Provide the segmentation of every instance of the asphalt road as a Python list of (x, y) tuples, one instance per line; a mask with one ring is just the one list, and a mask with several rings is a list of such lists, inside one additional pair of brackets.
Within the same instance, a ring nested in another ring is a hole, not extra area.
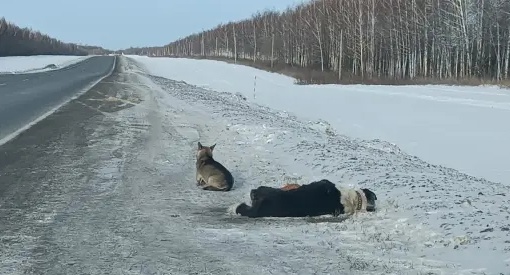
[[(115, 70), (111, 75), (101, 81), (87, 92), (66, 104), (50, 115), (11, 140), (0, 146), (0, 274), (114, 274), (109, 272), (94, 269), (98, 258), (106, 258), (87, 248), (86, 242), (95, 240), (93, 235), (101, 232), (102, 228), (109, 226), (108, 218), (104, 219), (94, 216), (105, 189), (95, 186), (103, 182), (95, 175), (102, 160), (110, 161), (123, 152), (116, 150), (112, 152), (113, 148), (109, 142), (117, 142), (117, 135), (124, 132), (108, 114), (130, 106), (120, 101), (104, 100), (112, 97), (121, 98), (125, 85), (116, 83), (123, 80)], [(68, 85), (77, 89), (107, 73), (114, 58), (94, 58), (68, 70), (29, 77), (51, 78), (51, 76), (79, 76), (81, 71), (88, 76), (79, 80), (69, 81)], [(72, 95), (77, 92), (69, 91), (64, 96)], [(88, 210), (95, 213), (85, 217)], [(93, 244), (92, 248), (98, 248), (101, 244)], [(103, 213), (112, 213), (111, 209)], [(109, 144), (100, 146), (104, 142)], [(74, 238), (80, 239), (77, 243)]]
[[(191, 141), (179, 133), (188, 115), (176, 121), (175, 117), (183, 111), (178, 108), (168, 109), (158, 98), (167, 94), (151, 88), (128, 69), (137, 65), (128, 62), (126, 58), (118, 57), (113, 73), (86, 92), (0, 147), (0, 274), (18, 275), (33, 274), (170, 274), (174, 275), (197, 274), (243, 274), (229, 272), (229, 262), (205, 249), (195, 239), (194, 225), (188, 218), (203, 220), (203, 209), (201, 203), (192, 203), (198, 195), (209, 195), (193, 187), (194, 167)], [(185, 182), (190, 183), (189, 188), (181, 188)]]
[(89, 58), (79, 63), (57, 70), (46, 72), (26, 74), (10, 74), (0, 75), (0, 145), (5, 142), (8, 136), (10, 136), (47, 113), (67, 102), (86, 88), (111, 72), (116, 57), (106, 56), (98, 56)]

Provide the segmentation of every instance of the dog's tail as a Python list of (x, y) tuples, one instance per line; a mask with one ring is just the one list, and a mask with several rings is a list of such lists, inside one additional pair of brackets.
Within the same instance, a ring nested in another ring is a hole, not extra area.
[(245, 203), (241, 203), (235, 208), (235, 212), (236, 214), (240, 214), (241, 216), (252, 217), (256, 217), (255, 212), (253, 207), (249, 206)]
[(208, 185), (208, 186), (203, 187), (202, 190), (213, 191), (229, 191), (231, 190), (231, 186), (227, 186), (223, 188), (220, 188), (213, 186)]

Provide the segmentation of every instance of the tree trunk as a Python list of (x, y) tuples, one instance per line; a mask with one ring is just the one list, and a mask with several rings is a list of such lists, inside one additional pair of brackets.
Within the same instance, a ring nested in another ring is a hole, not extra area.
[(338, 66), (338, 79), (341, 80), (342, 78), (343, 60), (343, 28), (340, 32), (340, 45)]
[(271, 68), (273, 68), (274, 56), (274, 32), (273, 30), (271, 41), (271, 62), (270, 60), (271, 64)]
[(232, 24), (233, 34), (234, 51), (234, 63), (237, 63), (237, 41), (236, 37), (235, 24)]
[(253, 33), (254, 45), (253, 60), (254, 64), (256, 62), (257, 50), (257, 42), (256, 29), (256, 25), (254, 20), (253, 23)]
[(218, 37), (215, 37), (215, 55), (218, 56), (219, 56), (218, 47)]
[(358, 9), (358, 16), (359, 44), (359, 57), (360, 63), (359, 61), (360, 66), (359, 70), (362, 80), (364, 77), (364, 61), (363, 54), (364, 56), (363, 45), (363, 30), (362, 25), (363, 21), (362, 4), (361, 6), (362, 0), (359, 0), (358, 3), (359, 4)]
[(510, 25), (508, 28), (507, 42), (506, 51), (504, 71), (504, 75), (505, 79), (508, 79), (509, 77), (510, 55)]

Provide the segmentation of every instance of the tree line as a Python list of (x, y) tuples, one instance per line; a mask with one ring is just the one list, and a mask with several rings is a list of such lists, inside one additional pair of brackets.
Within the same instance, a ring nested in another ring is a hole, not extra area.
[(29, 28), (21, 28), (14, 24), (9, 22), (3, 17), (0, 20), (0, 57), (5, 56), (18, 56), (41, 55), (75, 55), (82, 56), (90, 54), (101, 54), (108, 53), (111, 52), (100, 47), (90, 46), (83, 46), (72, 43), (65, 43), (59, 40), (49, 37), (49, 36), (33, 30)]
[(336, 81), (353, 81), (364, 82), (383, 79), (393, 81), (418, 80), (487, 80), (499, 82), (509, 78), (510, 46), (510, 1), (506, 0), (314, 0), (282, 12), (270, 11), (259, 12), (249, 19), (220, 25), (212, 29), (191, 35), (160, 47), (130, 49), (127, 53), (157, 56), (169, 56), (211, 58), (224, 58), (247, 63), (263, 65), (272, 68), (283, 65), (295, 68), (303, 68), (334, 77)]

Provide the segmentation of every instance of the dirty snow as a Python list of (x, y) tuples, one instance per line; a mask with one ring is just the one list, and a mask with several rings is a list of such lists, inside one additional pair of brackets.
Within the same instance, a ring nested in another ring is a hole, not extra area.
[[(137, 73), (147, 88), (154, 106), (144, 106), (147, 101), (135, 107), (151, 109), (159, 119), (157, 132), (151, 134), (152, 145), (142, 151), (151, 167), (146, 167), (161, 177), (169, 179), (168, 188), (175, 190), (166, 198), (175, 212), (165, 214), (179, 221), (180, 230), (173, 224), (167, 226), (171, 232), (178, 231), (184, 241), (209, 252), (213, 262), (207, 272), (229, 272), (239, 274), (510, 274), (510, 234), (508, 186), (469, 176), (452, 169), (428, 163), (405, 153), (393, 144), (380, 140), (359, 140), (344, 135), (326, 122), (321, 120), (308, 121), (298, 116), (252, 103), (241, 94), (207, 89), (152, 75), (146, 75), (144, 71), (156, 72), (162, 61), (157, 61), (153, 68), (149, 59), (136, 59), (144, 62), (131, 73)], [(305, 183), (323, 178), (354, 187), (366, 187), (375, 191), (378, 196), (379, 211), (344, 220), (330, 217), (306, 218), (280, 218), (250, 219), (231, 214), (231, 206), (249, 200), (249, 190), (260, 185), (281, 186), (287, 180)], [(217, 143), (214, 157), (231, 169), (236, 181), (234, 189), (227, 193), (199, 191), (194, 182), (194, 154), (197, 140), (206, 145)], [(154, 179), (139, 179), (145, 185)], [(161, 197), (152, 195), (153, 203)]]
[(473, 176), (481, 177), (510, 185), (509, 151), (510, 127), (506, 121), (510, 114), (510, 90), (493, 87), (461, 87), (436, 85), (418, 86), (325, 85), (295, 85), (293, 78), (260, 70), (246, 66), (230, 64), (221, 61), (159, 58), (132, 56), (138, 61), (147, 65), (152, 74), (189, 83), (214, 90), (242, 94), (251, 101), (273, 108), (290, 112), (309, 119), (322, 119), (328, 122), (338, 131), (349, 136), (364, 139), (379, 139), (394, 143), (409, 154), (415, 155), (428, 162), (453, 168)]
[(49, 55), (37, 55), (35, 56), (22, 56), (4, 57), (0, 57), (0, 74), (4, 74), (27, 73), (31, 73), (40, 72), (58, 69), (69, 66), (84, 60), (92, 56), (71, 56)]

